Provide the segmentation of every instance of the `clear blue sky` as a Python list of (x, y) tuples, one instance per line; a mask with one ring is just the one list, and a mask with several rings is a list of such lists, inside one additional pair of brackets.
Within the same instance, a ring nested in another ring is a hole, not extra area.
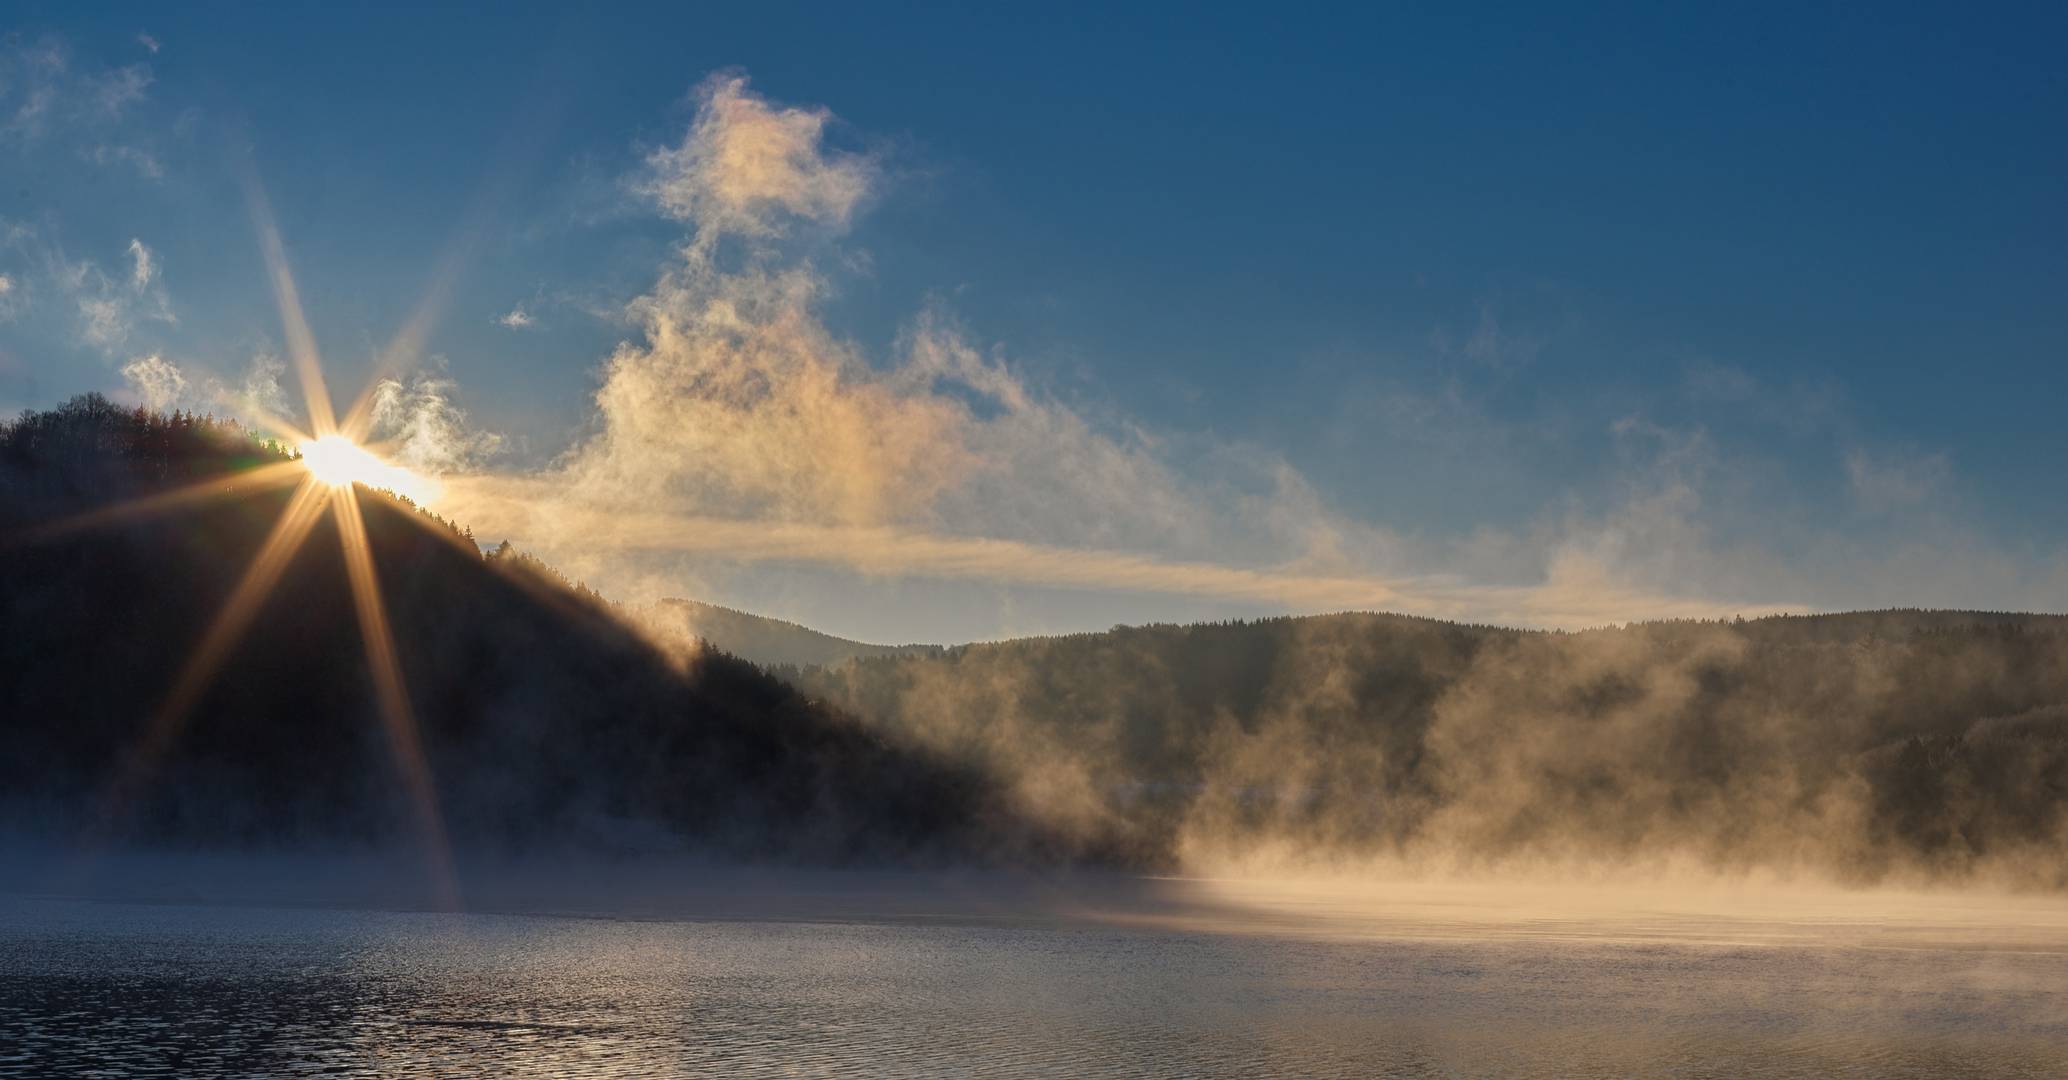
[[(2068, 8), (2054, 6), (1648, 5), (1565, 16), (1522, 5), (1390, 11), (1177, 6), (1124, 13), (1052, 6), (666, 5), (497, 12), (8, 4), (0, 120), (0, 409), (46, 406), (84, 389), (137, 393), (121, 370), (152, 354), (184, 371), (191, 404), (211, 375), (229, 383), (281, 338), (238, 176), (245, 160), (264, 178), (334, 381), (353, 386), (455, 249), (457, 273), (423, 359), (476, 429), (503, 436), (481, 465), (513, 476), (548, 470), (602, 426), (592, 399), (614, 346), (643, 335), (624, 305), (651, 290), (691, 228), (636, 194), (650, 153), (683, 143), (710, 74), (736, 70), (773, 106), (829, 109), (820, 154), (865, 156), (874, 175), (850, 222), (807, 256), (827, 290), (813, 314), (872, 369), (893, 370), (923, 311), (947, 311), (969, 343), (1161, 479), (1157, 492), (1200, 503), (1213, 537), (1028, 526), (1050, 508), (1000, 493), (930, 502), (892, 520), (905, 528), (1193, 563), (1530, 587), (1551, 578), (1563, 552), (1643, 594), (1808, 607), (1913, 603), (2068, 606), (2068, 509), (2058, 472), (2068, 457)], [(586, 567), (626, 591), (692, 591), (866, 636), (947, 638), (1336, 605), (1304, 586), (1288, 597), (963, 579), (730, 554), (718, 560)], [(1334, 525), (1335, 547), (1277, 535), (1299, 504)], [(124, 305), (119, 337), (80, 306), (96, 298)], [(1262, 484), (1273, 508), (1225, 521)], [(151, 282), (135, 286), (134, 239), (151, 253)], [(1231, 457), (1263, 479), (1224, 484)], [(1973, 571), (1919, 579), (1951, 560)]]

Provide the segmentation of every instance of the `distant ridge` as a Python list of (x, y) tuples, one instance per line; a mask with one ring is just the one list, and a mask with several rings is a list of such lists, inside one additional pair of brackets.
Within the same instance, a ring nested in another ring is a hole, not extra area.
[(689, 599), (669, 598), (655, 605), (661, 612), (683, 619), (690, 633), (729, 654), (762, 666), (831, 667), (856, 659), (935, 655), (943, 650), (937, 645), (882, 645), (861, 642), (830, 635), (799, 624)]
[(1049, 821), (1123, 830), (1122, 847), (1190, 866), (1337, 868), (1388, 859), (1402, 867), (1682, 861), (1729, 871), (1759, 868), (1816, 874), (1847, 882), (1991, 880), (2006, 887), (2068, 890), (2068, 616), (2049, 614), (1898, 609), (1749, 619), (1640, 622), (1575, 632), (1521, 630), (1361, 612), (1158, 626), (954, 646), (935, 653), (781, 672), (811, 698), (1013, 782), (1018, 801)]

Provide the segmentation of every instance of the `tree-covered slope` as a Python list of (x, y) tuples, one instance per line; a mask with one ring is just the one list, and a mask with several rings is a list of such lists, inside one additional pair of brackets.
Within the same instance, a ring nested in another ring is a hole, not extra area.
[[(124, 411), (92, 396), (0, 427), (0, 814), (14, 831), (181, 844), (383, 843), (411, 826), (404, 779), (382, 724), (336, 527), (320, 520), (193, 706), (170, 724), (162, 753), (150, 749), (153, 718), (289, 499), (289, 488), (249, 484), (225, 496), (57, 532), (51, 525), (286, 459), (228, 424)], [(746, 662), (712, 651), (683, 668), (622, 625), (603, 604), (510, 552), (484, 556), (463, 536), (400, 501), (360, 489), (368, 539), (440, 812), (456, 843), (702, 849), (753, 857), (894, 858), (1058, 853), (1002, 804), (977, 768), (914, 749), (805, 698)]]
[(1631, 862), (1816, 873), (1851, 881), (1993, 878), (2021, 885), (2068, 886), (2068, 617), (1994, 613), (1886, 611), (1748, 621), (1653, 623), (1575, 633), (1535, 633), (1368, 613), (1160, 627), (957, 647), (937, 656), (879, 659), (783, 672), (802, 687), (893, 732), (1010, 777), (1023, 803), (1059, 822), (1124, 833), (1137, 850), (1193, 861), (1338, 866), (1378, 860), (1446, 867)]

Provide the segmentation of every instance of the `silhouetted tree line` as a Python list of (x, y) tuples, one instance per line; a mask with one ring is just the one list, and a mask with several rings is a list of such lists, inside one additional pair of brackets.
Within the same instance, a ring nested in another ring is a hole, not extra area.
[[(64, 841), (90, 835), (126, 844), (385, 845), (413, 827), (377, 707), (335, 528), (320, 522), (158, 759), (144, 760), (148, 724), (290, 497), (287, 488), (252, 486), (227, 497), (51, 536), (47, 526), (70, 516), (292, 456), (226, 421), (127, 410), (92, 395), (0, 426), (0, 830)], [(629, 631), (597, 596), (506, 545), (484, 555), (464, 531), (389, 496), (362, 490), (360, 502), (413, 708), (446, 824), (459, 844), (716, 851), (746, 858), (925, 859), (979, 855), (1040, 858), (1077, 853), (1012, 812), (977, 767), (909, 746), (805, 697), (749, 664), (713, 651), (684, 668)], [(116, 777), (144, 778), (125, 792)]]
[(86, 394), (47, 412), (25, 411), (12, 421), (0, 421), (0, 466), (10, 470), (7, 482), (17, 498), (30, 493), (44, 498), (64, 494), (104, 498), (111, 484), (145, 487), (221, 474), (229, 470), (293, 458), (292, 449), (262, 438), (233, 421), (179, 411), (168, 414), (118, 406), (99, 394)]

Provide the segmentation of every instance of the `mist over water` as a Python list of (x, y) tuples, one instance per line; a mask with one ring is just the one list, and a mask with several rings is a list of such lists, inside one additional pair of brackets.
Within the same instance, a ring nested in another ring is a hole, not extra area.
[[(2057, 904), (1962, 895), (1832, 894), (1460, 884), (1152, 880), (1099, 876), (1059, 882), (993, 875), (758, 872), (649, 864), (476, 867), (474, 892), (486, 909), (467, 915), (313, 903), (329, 887), (380, 876), (361, 863), (322, 868), (225, 859), (198, 867), (168, 860), (131, 864), (102, 882), (102, 899), (0, 897), (0, 1076), (107, 1067), (132, 1075), (1015, 1075), (1616, 1076), (1633, 1074), (1958, 1076), (2047, 1075), (2068, 1051), (2068, 919)], [(159, 892), (171, 878), (197, 883), (184, 899)]]
[(2068, 450), (2064, 4), (2007, 11), (1688, 7), (1574, 19), (1544, 4), (1478, 19), (1374, 5), (1282, 19), (1243, 9), (621, 5), (596, 18), (570, 5), (101, 5), (19, 3), (0, 22), (0, 1073), (0, 1077), (906, 1076), (1211, 1077), (2068, 1077), (2068, 613)]

